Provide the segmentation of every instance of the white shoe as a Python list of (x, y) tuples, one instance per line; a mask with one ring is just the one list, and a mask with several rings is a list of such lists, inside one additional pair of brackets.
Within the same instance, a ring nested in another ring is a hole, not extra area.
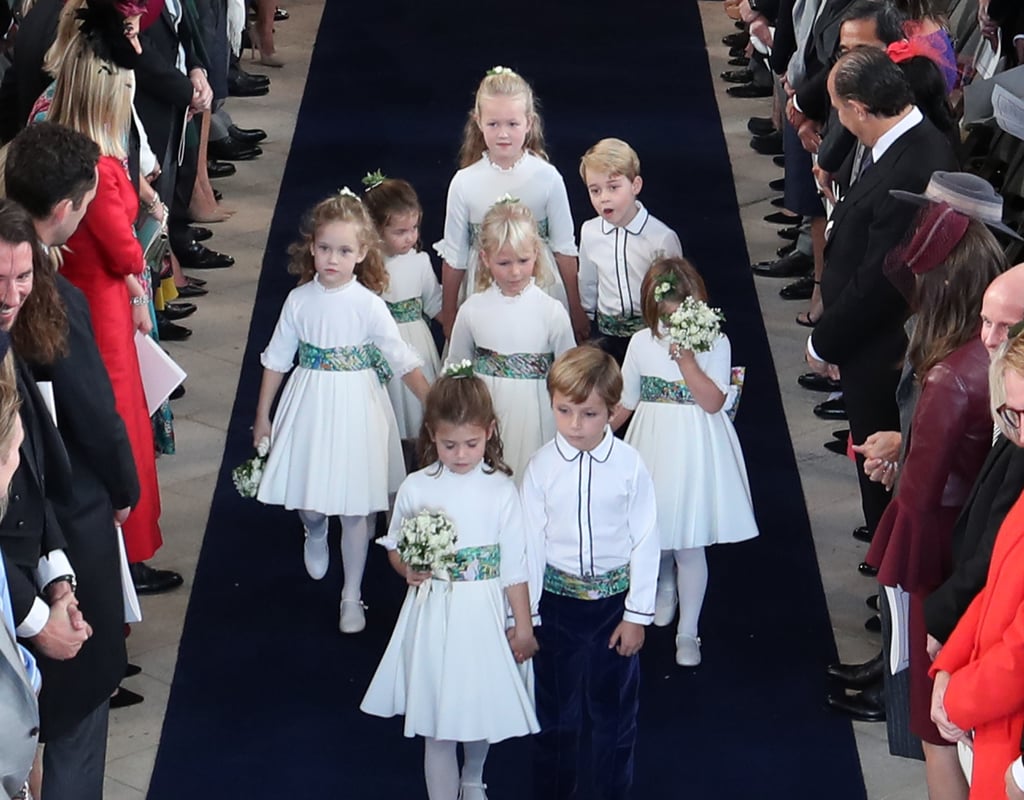
[(665, 627), (671, 624), (675, 617), (678, 603), (677, 589), (673, 586), (666, 588), (658, 588), (656, 594), (656, 603), (653, 624), (658, 627)]
[(675, 640), (676, 644), (676, 662), (679, 666), (690, 667), (698, 666), (701, 663), (700, 638), (682, 635), (677, 635)]
[(486, 784), (480, 783), (469, 783), (463, 782), (460, 789), (459, 800), (487, 800), (486, 790)]
[(321, 580), (327, 572), (329, 565), (329, 558), (328, 539), (327, 535), (317, 538), (312, 538), (306, 529), (304, 548), (304, 563), (308, 574), (315, 580)]
[(350, 634), (358, 633), (364, 630), (366, 624), (364, 607), (360, 600), (342, 600), (340, 607), (340, 619), (339, 628), (341, 633)]

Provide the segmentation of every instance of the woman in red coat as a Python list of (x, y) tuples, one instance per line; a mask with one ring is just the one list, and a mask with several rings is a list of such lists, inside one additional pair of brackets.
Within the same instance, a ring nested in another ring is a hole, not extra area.
[(127, 144), (131, 121), (131, 90), (133, 73), (97, 56), (88, 38), (80, 35), (71, 43), (61, 65), (48, 118), (91, 137), (100, 147), (97, 193), (77, 231), (69, 238), (63, 253), (62, 275), (82, 291), (89, 303), (97, 344), (113, 386), (117, 409), (126, 424), (141, 488), (140, 501), (123, 525), (128, 559), (134, 565), (152, 557), (162, 542), (159, 524), (160, 500), (155, 461), (154, 439), (134, 342), (135, 331), (149, 325), (148, 294), (138, 279), (144, 268), (143, 254), (133, 228), (139, 209), (138, 194), (127, 172)]
[[(932, 664), (931, 671), (935, 683), (932, 700), (932, 717), (947, 740), (973, 743), (973, 766), (970, 800), (1003, 800), (1007, 796), (1004, 776), (1011, 763), (1021, 755), (1021, 739), (1024, 726), (1024, 496), (1020, 498), (1006, 517), (997, 535), (984, 589), (975, 598)], [(1021, 446), (1021, 416), (1024, 411), (1024, 337), (1011, 338), (992, 366), (994, 405), (1000, 396), (999, 378), (1004, 382), (1005, 401), (998, 401), (999, 424), (1008, 439)]]

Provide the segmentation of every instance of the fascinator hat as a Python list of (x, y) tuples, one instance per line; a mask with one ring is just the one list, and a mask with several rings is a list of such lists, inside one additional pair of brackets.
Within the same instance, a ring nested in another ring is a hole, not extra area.
[(970, 173), (935, 171), (923, 193), (916, 193), (894, 189), (889, 191), (893, 197), (922, 206), (931, 203), (945, 203), (954, 210), (968, 217), (984, 223), (991, 229), (1005, 234), (1017, 240), (1022, 240), (1022, 236), (1002, 222), (1003, 199), (986, 180)]

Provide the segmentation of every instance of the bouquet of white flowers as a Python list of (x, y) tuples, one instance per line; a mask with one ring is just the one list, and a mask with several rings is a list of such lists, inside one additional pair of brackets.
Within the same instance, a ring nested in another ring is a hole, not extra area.
[(251, 498), (256, 497), (269, 451), (269, 437), (262, 437), (256, 447), (257, 455), (238, 466), (232, 471), (232, 478), (236, 489), (242, 497)]
[(457, 538), (453, 522), (442, 512), (438, 511), (423, 510), (412, 516), (403, 519), (400, 526), (397, 548), (403, 562), (415, 571), (443, 573), (455, 564), (455, 555)]
[(719, 337), (724, 317), (720, 309), (710, 307), (704, 302), (696, 299), (688, 295), (679, 305), (677, 309), (669, 315), (665, 321), (669, 341), (680, 348), (697, 353), (710, 351), (715, 340)]

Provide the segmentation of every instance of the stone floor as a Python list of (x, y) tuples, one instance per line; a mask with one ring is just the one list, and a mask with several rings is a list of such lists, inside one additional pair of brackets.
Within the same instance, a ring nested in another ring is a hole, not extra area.
[[(246, 63), (246, 69), (270, 74), (274, 84), (268, 97), (230, 100), (229, 109), (240, 127), (263, 127), (269, 134), (259, 161), (239, 163), (237, 175), (215, 183), (225, 194), (225, 205), (238, 211), (229, 221), (214, 226), (213, 248), (234, 255), (237, 263), (232, 269), (205, 273), (211, 294), (199, 300), (200, 310), (188, 323), (195, 333), (187, 342), (167, 346), (189, 375), (187, 395), (174, 405), (178, 454), (158, 461), (164, 506), (163, 525), (165, 545), (153, 562), (154, 566), (179, 570), (185, 577), (184, 589), (167, 595), (143, 598), (145, 622), (134, 627), (128, 643), (131, 660), (144, 668), (140, 675), (126, 680), (124, 685), (145, 695), (144, 704), (112, 712), (105, 789), (106, 800), (141, 800), (146, 795), (174, 670), (179, 637), (221, 457), (263, 253), (308, 68), (309, 43), (315, 41), (322, 4), (319, 0), (289, 0), (290, 20), (277, 26), (278, 49), (287, 65), (279, 70)], [(815, 534), (815, 543), (839, 649), (845, 660), (862, 660), (877, 652), (878, 640), (861, 627), (868, 613), (863, 600), (873, 586), (854, 571), (865, 549), (851, 538), (850, 531), (861, 522), (851, 465), (821, 448), (838, 424), (821, 422), (811, 414), (811, 407), (822, 398), (797, 388), (806, 331), (792, 321), (804, 304), (782, 301), (777, 294), (781, 281), (757, 278), (757, 287), (783, 393), (783, 398)], [(736, 100), (725, 95), (725, 83), (715, 80), (748, 247), (753, 260), (769, 259), (781, 242), (761, 217), (770, 212), (768, 182), (783, 173), (748, 147), (747, 117), (770, 115), (770, 100)], [(870, 800), (925, 800), (922, 765), (887, 756), (884, 725), (856, 724), (855, 729)], [(713, 76), (726, 69), (726, 49), (719, 40), (734, 29), (717, 3), (701, 3)], [(784, 624), (784, 609), (779, 610), (780, 624)]]

